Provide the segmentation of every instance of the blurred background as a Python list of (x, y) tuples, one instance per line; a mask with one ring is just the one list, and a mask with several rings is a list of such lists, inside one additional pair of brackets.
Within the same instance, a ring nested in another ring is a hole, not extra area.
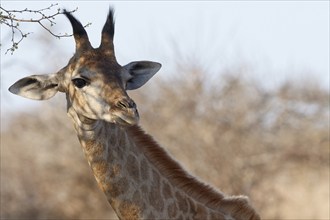
[[(246, 194), (264, 219), (329, 219), (329, 42), (329, 1), (323, 1), (224, 1), (140, 2), (124, 1), (118, 2), (60, 1), (57, 6), (44, 12), (56, 12), (58, 8), (72, 10), (78, 8), (74, 15), (84, 24), (92, 23), (86, 28), (93, 46), (98, 46), (101, 32), (110, 5), (114, 6), (116, 19), (115, 48), (118, 62), (122, 65), (135, 60), (152, 60), (162, 63), (163, 67), (152, 80), (139, 90), (128, 93), (137, 103), (141, 118), (141, 125), (189, 171), (227, 194)], [(43, 219), (47, 218), (66, 219), (116, 219), (102, 192), (98, 188), (82, 152), (71, 123), (66, 114), (65, 98), (61, 93), (50, 101), (38, 102), (11, 95), (6, 89), (17, 80), (28, 75), (56, 72), (66, 64), (74, 52), (74, 41), (72, 37), (56, 39), (36, 23), (21, 23), (20, 28), (26, 32), (33, 32), (20, 43), (12, 55), (6, 52), (11, 46), (12, 31), (1, 23), (1, 212), (1, 219)], [(40, 1), (1, 1), (1, 8), (21, 10), (26, 8), (36, 10), (50, 6), (54, 2)], [(71, 33), (71, 27), (63, 14), (55, 18), (56, 26), (46, 26), (56, 33)], [(27, 13), (21, 16), (27, 18), (35, 16)]]

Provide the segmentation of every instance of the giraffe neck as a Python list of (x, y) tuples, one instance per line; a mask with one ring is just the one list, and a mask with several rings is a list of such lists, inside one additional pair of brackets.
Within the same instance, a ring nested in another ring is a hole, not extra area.
[(99, 186), (105, 194), (110, 204), (120, 219), (181, 219), (185, 218), (202, 219), (256, 219), (257, 215), (247, 202), (246, 198), (238, 197), (226, 197), (222, 194), (201, 183), (185, 172), (150, 136), (146, 134), (137, 126), (127, 127), (123, 127), (103, 121), (97, 120), (91, 120), (69, 113), (74, 122), (78, 137), (85, 155), (97, 181)]

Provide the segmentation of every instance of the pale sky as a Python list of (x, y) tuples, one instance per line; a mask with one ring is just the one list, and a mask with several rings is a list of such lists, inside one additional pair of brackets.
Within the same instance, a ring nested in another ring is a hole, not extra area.
[[(116, 53), (118, 62), (123, 65), (133, 60), (151, 60), (160, 62), (163, 66), (159, 74), (167, 74), (176, 63), (184, 63), (185, 57), (192, 57), (211, 72), (218, 72), (222, 69), (237, 65), (250, 65), (254, 71), (246, 73), (246, 78), (255, 78), (267, 87), (277, 86), (287, 78), (297, 80), (307, 79), (319, 81), (322, 87), (329, 89), (329, 1), (175, 1), (110, 1), (59, 1), (59, 8), (73, 9), (78, 7), (78, 11), (73, 14), (84, 24), (93, 23), (87, 30), (93, 46), (98, 46), (100, 39), (100, 33), (108, 12), (109, 5), (114, 6), (116, 19), (115, 42)], [(60, 39), (50, 38), (49, 49), (39, 43), (40, 36), (46, 33), (35, 24), (21, 25), (26, 30), (35, 32), (22, 42), (18, 50), (12, 55), (3, 55), (9, 46), (8, 36), (10, 32), (1, 25), (1, 114), (7, 114), (8, 109), (21, 109), (25, 106), (37, 105), (37, 101), (30, 101), (13, 95), (8, 92), (8, 87), (21, 77), (36, 74), (50, 73), (65, 65), (74, 52), (74, 42), (73, 38)], [(21, 9), (26, 8), (37, 9), (46, 7), (55, 2), (41, 1), (2, 1), (1, 6), (7, 9)], [(64, 15), (56, 17), (57, 24), (55, 27), (58, 32), (71, 32), (71, 27)], [(51, 56), (58, 47), (63, 51), (63, 55), (55, 59)], [(52, 61), (55, 65), (48, 67), (42, 63), (48, 64)]]

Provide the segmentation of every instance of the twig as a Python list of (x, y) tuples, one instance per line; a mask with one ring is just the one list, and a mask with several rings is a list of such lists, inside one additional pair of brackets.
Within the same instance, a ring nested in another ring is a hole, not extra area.
[[(11, 39), (12, 46), (6, 50), (6, 55), (10, 50), (11, 54), (18, 48), (19, 43), (25, 38), (33, 32), (24, 32), (19, 28), (20, 23), (35, 23), (39, 24), (39, 25), (53, 36), (57, 38), (67, 37), (71, 37), (73, 35), (65, 33), (63, 34), (59, 33), (55, 33), (43, 23), (47, 22), (51, 27), (56, 25), (55, 17), (63, 13), (59, 7), (55, 12), (47, 16), (44, 12), (52, 9), (56, 6), (58, 6), (57, 2), (56, 4), (52, 4), (48, 7), (37, 10), (31, 10), (26, 8), (22, 10), (7, 10), (0, 6), (0, 24), (4, 24), (6, 26), (11, 29), (12, 34)], [(23, 14), (28, 13), (30, 17), (32, 13), (38, 16), (40, 18), (25, 18)], [(78, 8), (68, 12), (74, 13)], [(83, 27), (88, 27), (91, 23), (89, 23)], [(17, 34), (19, 35), (19, 39), (17, 41)], [(17, 16), (20, 15), (20, 17)]]

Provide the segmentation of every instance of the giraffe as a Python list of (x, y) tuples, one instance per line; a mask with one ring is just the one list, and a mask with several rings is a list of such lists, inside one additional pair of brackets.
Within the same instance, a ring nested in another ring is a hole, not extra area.
[(137, 89), (146, 83), (161, 67), (160, 63), (149, 61), (135, 61), (123, 66), (118, 64), (115, 57), (113, 41), (114, 35), (114, 13), (111, 6), (107, 18), (102, 30), (101, 43), (98, 48), (93, 48), (90, 44), (86, 30), (76, 18), (68, 12), (64, 11), (72, 26), (76, 47), (75, 53), (66, 66), (56, 73), (45, 75), (34, 75), (20, 79), (9, 88), (9, 92), (28, 98), (36, 100), (45, 100), (51, 98), (58, 92), (66, 93), (67, 105), (67, 112), (72, 121), (85, 156), (91, 168), (99, 186), (106, 196), (108, 201), (116, 213), (119, 219), (250, 219), (261, 219), (245, 196), (228, 196), (195, 178), (187, 172), (149, 135), (138, 125), (139, 116), (135, 102), (128, 95), (126, 91)]

